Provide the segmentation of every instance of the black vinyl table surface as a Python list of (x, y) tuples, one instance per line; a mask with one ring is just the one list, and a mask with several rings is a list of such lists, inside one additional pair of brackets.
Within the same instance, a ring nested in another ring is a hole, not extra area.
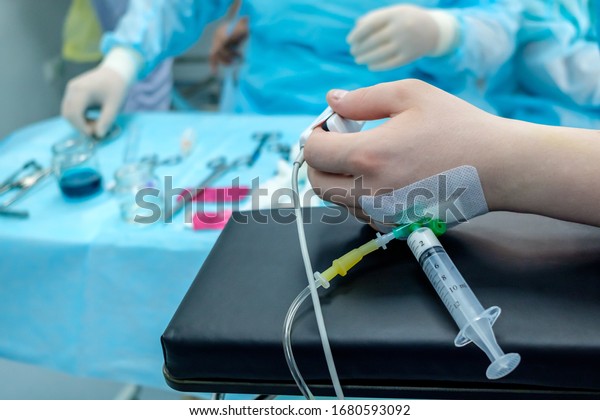
[[(439, 240), (485, 309), (496, 304), (503, 310), (493, 329), (502, 351), (520, 353), (522, 360), (516, 370), (504, 378), (492, 382), (484, 376), (490, 360), (473, 343), (459, 349), (453, 344), (458, 329), (404, 241), (392, 241), (387, 248), (368, 255), (344, 277), (333, 279), (330, 289), (319, 289), (324, 317), (338, 373), (347, 396), (429, 398), (600, 398), (600, 229), (531, 215), (492, 212), (450, 230)], [(163, 372), (168, 384), (179, 391), (196, 392), (299, 394), (284, 359), (282, 340), (283, 319), (293, 299), (307, 286), (293, 212), (287, 209), (235, 214), (222, 233), (161, 338), (165, 361)], [(306, 234), (314, 270), (324, 271), (334, 259), (374, 238), (375, 232), (338, 208), (305, 209)], [(302, 375), (315, 395), (333, 395), (310, 298), (299, 311), (293, 329), (293, 350)]]

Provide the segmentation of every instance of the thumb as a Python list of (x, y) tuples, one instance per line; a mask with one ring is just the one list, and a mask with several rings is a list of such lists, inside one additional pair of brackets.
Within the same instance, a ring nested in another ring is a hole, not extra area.
[(349, 119), (358, 120), (375, 120), (394, 116), (412, 107), (415, 102), (418, 93), (429, 88), (429, 85), (417, 80), (403, 80), (401, 81), (379, 84), (371, 87), (363, 88), (354, 91), (334, 90), (330, 91), (327, 95), (327, 101), (333, 110), (341, 116)]
[(101, 102), (101, 112), (96, 123), (95, 133), (98, 138), (103, 138), (108, 133), (118, 114), (129, 89), (125, 81), (116, 73), (108, 80), (105, 87), (106, 91), (103, 95)]
[(119, 111), (120, 106), (121, 102), (120, 98), (108, 98), (105, 102), (102, 107), (101, 113), (97, 121), (95, 129), (95, 133), (97, 137), (101, 139), (107, 134), (114, 122)]

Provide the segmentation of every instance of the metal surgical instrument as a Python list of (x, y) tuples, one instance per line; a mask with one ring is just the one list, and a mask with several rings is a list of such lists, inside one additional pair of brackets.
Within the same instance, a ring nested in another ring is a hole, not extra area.
[(53, 170), (49, 169), (41, 169), (35, 172), (20, 179), (12, 189), (16, 188), (21, 189), (16, 194), (7, 200), (0, 204), (0, 208), (5, 208), (11, 205), (15, 202), (21, 198), (28, 192), (38, 183), (50, 174)]
[(218, 157), (208, 162), (207, 167), (213, 171), (193, 189), (185, 191), (175, 205), (167, 203), (173, 207), (165, 209), (165, 215), (164, 219), (166, 223), (172, 222), (173, 216), (191, 203), (193, 199), (201, 193), (205, 189), (228, 172), (236, 168), (247, 164), (250, 158), (245, 156), (228, 163), (225, 157)]
[(20, 210), (16, 210), (8, 209), (0, 207), (0, 217), (8, 217), (21, 219), (25, 219), (29, 217), (29, 213), (28, 211)]
[(257, 146), (248, 160), (247, 165), (252, 167), (256, 162), (260, 156), (262, 149), (268, 144), (270, 144), (278, 140), (281, 136), (281, 132), (257, 132), (253, 134), (253, 139), (259, 141)]
[(25, 175), (25, 172), (30, 169), (33, 169), (34, 172), (43, 169), (35, 160), (31, 160), (26, 162), (22, 167), (8, 177), (0, 186), (0, 194), (2, 194), (13, 189), (18, 188), (22, 188), (22, 184), (26, 176), (19, 179), (20, 175)]

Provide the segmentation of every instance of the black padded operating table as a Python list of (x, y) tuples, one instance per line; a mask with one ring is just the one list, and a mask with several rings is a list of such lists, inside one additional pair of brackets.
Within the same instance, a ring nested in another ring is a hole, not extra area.
[[(493, 329), (504, 352), (519, 352), (523, 361), (513, 373), (497, 381), (486, 380), (485, 372), (490, 360), (473, 343), (458, 349), (453, 343), (458, 329), (405, 243), (395, 240), (387, 248), (369, 255), (346, 276), (336, 278), (329, 289), (319, 291), (334, 358), (346, 396), (450, 398), (598, 398), (600, 393), (600, 229), (531, 215), (498, 213), (482, 216), (451, 230), (439, 239), (484, 307), (497, 305), (503, 310)], [(298, 394), (284, 358), (282, 346), (282, 328), (286, 312), (293, 299), (307, 284), (292, 211), (282, 210), (252, 215), (246, 224), (230, 220), (162, 337), (165, 361), (164, 376), (171, 387), (183, 391), (274, 394)], [(324, 271), (335, 258), (375, 237), (373, 230), (334, 208), (312, 208), (306, 232), (314, 270)], [(333, 395), (322, 351), (310, 298), (302, 307), (294, 323), (293, 348), (299, 367), (312, 391), (318, 395)], [(327, 215), (337, 223), (324, 223), (321, 219)]]

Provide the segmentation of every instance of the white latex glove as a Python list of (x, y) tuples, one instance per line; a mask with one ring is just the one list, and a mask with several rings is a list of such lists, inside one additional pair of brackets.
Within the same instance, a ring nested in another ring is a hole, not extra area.
[[(78, 76), (70, 81), (67, 85), (63, 99), (61, 113), (76, 129), (89, 136), (104, 137), (114, 122), (130, 86), (135, 80), (142, 63), (141, 56), (133, 51), (122, 48), (116, 48), (109, 53), (100, 65), (93, 69)], [(85, 113), (88, 108), (98, 106), (102, 109), (96, 122), (86, 119)]]
[(367, 64), (370, 70), (387, 70), (404, 65), (424, 56), (440, 56), (446, 54), (455, 47), (458, 41), (459, 27), (455, 17), (449, 13), (436, 9), (430, 10), (411, 5), (398, 5), (379, 9), (365, 15), (359, 19), (347, 39), (351, 47), (351, 53), (355, 58), (356, 64)]

